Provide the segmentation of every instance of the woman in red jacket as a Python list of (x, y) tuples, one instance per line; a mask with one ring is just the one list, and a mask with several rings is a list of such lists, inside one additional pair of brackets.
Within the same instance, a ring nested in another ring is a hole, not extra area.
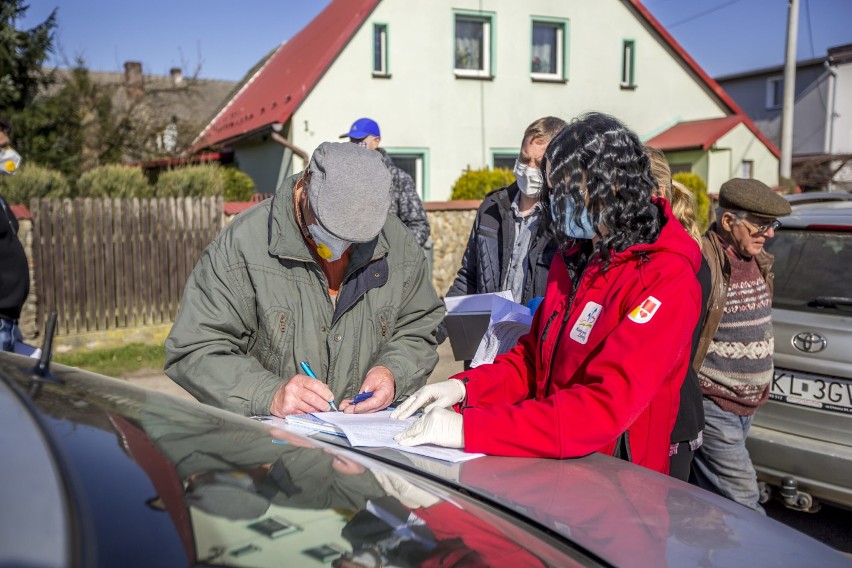
[[(611, 116), (594, 113), (573, 121), (549, 143), (543, 165), (546, 183), (542, 203), (561, 248), (550, 269), (545, 299), (537, 311), (530, 331), (513, 350), (486, 364), (420, 389), (392, 414), (403, 419), (425, 405), (426, 414), (396, 438), (403, 446), (430, 443), (495, 455), (564, 458), (599, 452), (615, 455), (666, 474), (669, 467), (669, 438), (678, 409), (680, 387), (689, 364), (691, 337), (700, 313), (700, 288), (695, 276), (701, 259), (700, 249), (674, 217), (667, 201), (652, 197), (655, 187), (643, 147), (637, 136)], [(583, 245), (591, 250), (587, 263), (581, 262)]]

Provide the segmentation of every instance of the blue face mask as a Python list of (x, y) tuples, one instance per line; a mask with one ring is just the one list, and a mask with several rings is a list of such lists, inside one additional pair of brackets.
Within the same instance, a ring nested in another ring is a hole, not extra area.
[[(595, 236), (593, 222), (589, 211), (584, 206), (579, 225), (573, 219), (575, 207), (573, 200), (565, 198), (564, 200), (565, 206), (564, 223), (561, 228), (567, 237), (577, 239), (591, 239)], [(559, 225), (559, 221), (556, 217), (553, 193), (550, 197), (551, 215), (555, 224)]]

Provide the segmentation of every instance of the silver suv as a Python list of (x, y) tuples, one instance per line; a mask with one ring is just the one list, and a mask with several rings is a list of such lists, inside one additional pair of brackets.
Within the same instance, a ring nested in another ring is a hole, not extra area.
[(768, 403), (757, 412), (747, 442), (762, 488), (762, 501), (768, 500), (774, 492), (791, 508), (812, 511), (818, 509), (820, 500), (852, 509), (852, 201), (796, 206), (792, 215), (781, 219), (783, 225), (767, 243), (767, 250), (776, 256), (773, 310), (775, 374)]

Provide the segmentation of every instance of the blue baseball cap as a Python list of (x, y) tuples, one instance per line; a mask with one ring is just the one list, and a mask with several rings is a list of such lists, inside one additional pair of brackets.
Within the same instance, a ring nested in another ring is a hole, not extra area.
[(349, 131), (339, 136), (342, 138), (348, 137), (351, 139), (362, 139), (371, 136), (379, 137), (381, 136), (378, 124), (373, 120), (369, 118), (360, 118), (353, 123)]

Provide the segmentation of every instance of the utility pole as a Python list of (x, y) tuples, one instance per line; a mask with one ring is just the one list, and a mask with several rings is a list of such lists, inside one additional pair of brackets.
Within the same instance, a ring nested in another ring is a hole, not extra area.
[(786, 45), (786, 53), (783, 84), (783, 95), (781, 129), (781, 143), (780, 176), (791, 179), (793, 129), (795, 94), (796, 66), (797, 40), (799, 5), (799, 0), (788, 0), (788, 15)]

